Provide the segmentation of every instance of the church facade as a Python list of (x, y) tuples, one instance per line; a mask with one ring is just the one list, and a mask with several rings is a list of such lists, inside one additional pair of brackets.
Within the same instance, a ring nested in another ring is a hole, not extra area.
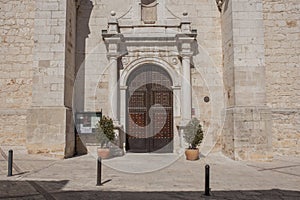
[[(274, 155), (298, 155), (300, 151), (300, 61), (300, 3), (296, 0), (181, 0), (55, 0), (20, 0), (1, 2), (1, 35), (0, 102), (0, 145), (26, 146), (28, 152), (68, 158), (80, 151), (80, 145), (86, 146), (84, 139), (74, 128), (77, 124), (76, 117), (78, 113), (89, 112), (99, 112), (113, 119), (119, 148), (132, 152), (180, 153), (186, 146), (182, 138), (185, 125), (193, 118), (199, 119), (204, 131), (204, 139), (200, 147), (202, 154), (207, 155), (212, 151), (218, 151), (235, 160), (271, 160)], [(82, 127), (82, 132), (88, 131), (87, 127)]]

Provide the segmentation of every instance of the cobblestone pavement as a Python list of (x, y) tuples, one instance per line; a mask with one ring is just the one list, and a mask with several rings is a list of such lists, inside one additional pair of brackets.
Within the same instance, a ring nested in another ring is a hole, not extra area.
[[(96, 186), (96, 172), (97, 162), (95, 157), (91, 155), (85, 155), (63, 160), (35, 155), (28, 155), (24, 148), (2, 146), (0, 150), (0, 199), (102, 199), (125, 199), (132, 200), (139, 199), (148, 200), (160, 199), (164, 200), (183, 199), (191, 200), (198, 199), (300, 199), (300, 157), (275, 157), (273, 162), (249, 162), (234, 161), (227, 158), (220, 153), (213, 153), (196, 161), (188, 161), (182, 156), (175, 159), (173, 154), (162, 155), (156, 154), (127, 154), (126, 156), (103, 161), (102, 178), (103, 186)], [(204, 171), (206, 163), (210, 165), (210, 180), (211, 196), (204, 196)], [(6, 157), (9, 149), (14, 149), (14, 168), (12, 177), (7, 177), (7, 164)], [(148, 169), (147, 173), (142, 173), (144, 169)], [(131, 173), (135, 170), (141, 173)], [(121, 168), (115, 166), (122, 166)]]

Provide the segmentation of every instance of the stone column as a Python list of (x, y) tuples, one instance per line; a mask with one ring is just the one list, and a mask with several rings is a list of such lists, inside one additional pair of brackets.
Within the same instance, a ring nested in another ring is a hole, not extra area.
[(109, 56), (109, 76), (110, 74), (109, 81), (109, 101), (111, 109), (110, 117), (112, 118), (115, 125), (119, 125), (118, 108), (118, 68), (117, 57), (115, 56)]
[[(126, 109), (127, 109), (126, 104), (126, 100), (127, 86), (120, 86), (120, 108), (123, 110), (120, 110), (120, 122), (122, 126), (120, 130), (121, 131), (119, 137), (119, 147), (125, 148), (126, 142)], [(124, 153), (126, 152), (125, 150)]]
[(180, 111), (181, 103), (181, 95), (180, 90), (181, 92), (181, 87), (177, 85), (176, 86), (172, 86), (174, 96), (173, 94), (173, 100), (174, 104), (173, 102), (174, 110), (173, 108), (174, 117), (180, 117), (181, 115)]
[(181, 105), (182, 123), (185, 125), (191, 118), (191, 89), (190, 76), (190, 60), (191, 54), (183, 54), (182, 57), (182, 70), (181, 97)]
[(129, 87), (125, 86), (120, 86), (120, 108), (123, 110), (120, 110), (120, 122), (123, 126), (124, 130), (126, 130), (126, 96), (127, 88)]

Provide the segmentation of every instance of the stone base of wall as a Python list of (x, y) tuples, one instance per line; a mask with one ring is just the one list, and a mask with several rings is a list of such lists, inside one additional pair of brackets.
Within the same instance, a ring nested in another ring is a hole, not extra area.
[(0, 145), (10, 145), (21, 146), (25, 146), (26, 142), (26, 110), (17, 110), (11, 109), (13, 110), (0, 110), (0, 125), (1, 123), (0, 130)]
[(72, 116), (72, 112), (68, 108), (62, 107), (48, 107), (46, 108), (32, 108), (28, 110), (27, 127), (27, 136), (26, 134), (27, 141), (26, 145), (29, 153), (38, 154), (42, 154), (50, 156), (65, 158), (74, 156), (75, 146), (75, 138), (73, 121)]
[(226, 110), (226, 117), (222, 140), (222, 150), (224, 154), (231, 158), (235, 160), (258, 160), (265, 161), (272, 160), (273, 156), (272, 151), (272, 141), (271, 126), (272, 128), (271, 112), (269, 108), (265, 107), (234, 107)]

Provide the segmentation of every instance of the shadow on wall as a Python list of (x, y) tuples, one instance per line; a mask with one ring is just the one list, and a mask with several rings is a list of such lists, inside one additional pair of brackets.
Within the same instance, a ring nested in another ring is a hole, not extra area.
[(93, 4), (90, 0), (86, 0), (84, 1), (80, 1), (80, 3), (77, 8), (77, 13), (76, 36), (76, 69), (75, 76), (76, 78), (74, 95), (75, 95), (73, 100), (74, 106), (76, 111), (83, 111), (84, 107), (84, 94), (85, 79), (84, 81), (85, 75), (85, 70), (86, 48), (86, 39), (87, 39), (90, 32), (89, 24), (91, 13), (93, 8)]
[[(86, 41), (90, 33), (89, 23), (92, 10), (94, 6), (91, 0), (81, 0), (77, 8), (77, 13), (76, 36), (76, 62), (75, 60), (76, 66), (74, 91), (73, 104), (73, 108), (74, 112), (84, 112), (84, 105), (85, 99), (84, 101), (85, 85), (85, 70), (86, 48)], [(87, 149), (76, 133), (76, 154), (82, 155), (87, 153)]]
[(113, 191), (105, 191), (105, 185), (98, 188), (100, 190), (82, 191), (68, 191), (62, 190), (69, 181), (68, 180), (56, 181), (12, 181), (2, 180), (0, 183), (0, 199), (51, 199), (61, 199), (65, 200), (70, 199), (94, 199), (109, 200), (113, 199), (132, 200), (141, 200), (139, 199), (148, 200), (177, 200), (210, 199), (292, 199), (299, 199), (300, 195), (300, 191), (278, 190), (280, 189), (266, 190), (226, 191), (213, 191), (210, 197), (204, 196), (202, 191), (155, 191), (143, 192), (145, 191), (137, 192)]

